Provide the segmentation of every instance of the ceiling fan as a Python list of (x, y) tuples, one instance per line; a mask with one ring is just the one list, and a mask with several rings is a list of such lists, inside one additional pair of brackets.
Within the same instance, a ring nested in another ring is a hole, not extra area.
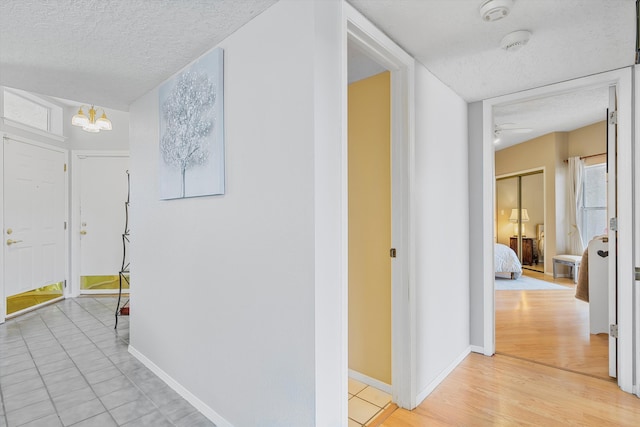
[(501, 135), (506, 134), (520, 134), (532, 132), (533, 129), (529, 128), (519, 127), (513, 123), (504, 123), (502, 124), (496, 124), (494, 127), (494, 143), (499, 143)]

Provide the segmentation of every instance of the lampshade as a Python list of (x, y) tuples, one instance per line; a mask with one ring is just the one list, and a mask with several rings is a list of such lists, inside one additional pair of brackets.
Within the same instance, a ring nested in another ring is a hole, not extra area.
[(521, 228), (518, 227), (518, 211), (517, 207), (516, 209), (512, 209), (511, 216), (510, 214), (509, 221), (514, 223), (514, 235), (519, 235), (519, 230), (524, 237), (525, 234), (525, 227), (524, 223), (530, 221), (528, 214), (527, 209), (521, 209)]
[[(518, 209), (512, 209), (512, 211), (509, 220), (511, 222), (518, 222)], [(521, 212), (521, 217), (522, 215), (521, 221), (524, 222), (528, 222), (529, 220), (527, 209), (522, 209)]]
[(103, 113), (97, 120), (96, 117), (97, 112), (93, 105), (88, 109), (89, 116), (85, 115), (83, 111), (83, 107), (80, 107), (77, 114), (72, 117), (72, 125), (81, 127), (84, 131), (92, 133), (97, 133), (103, 130), (112, 130), (112, 122), (106, 117), (106, 112), (102, 109)]

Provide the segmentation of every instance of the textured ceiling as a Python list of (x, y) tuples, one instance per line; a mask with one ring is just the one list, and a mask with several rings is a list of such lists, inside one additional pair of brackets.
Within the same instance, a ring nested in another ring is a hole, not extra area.
[(568, 132), (606, 119), (606, 113), (609, 101), (608, 86), (583, 90), (507, 105), (494, 107), (494, 121), (495, 125), (520, 129), (524, 128), (532, 130), (527, 133), (514, 133), (507, 131), (503, 131), (500, 136), (500, 141), (495, 145), (497, 150), (553, 132)]
[[(132, 102), (189, 63), (278, 0), (0, 0), (0, 84), (55, 97), (127, 111)], [(459, 95), (469, 102), (632, 65), (634, 61), (635, 35), (635, 2), (631, 0), (515, 0), (511, 14), (501, 21), (487, 23), (480, 20), (479, 9), (484, 0), (347, 0)], [(547, 99), (532, 105), (524, 105), (515, 112), (496, 111), (497, 121), (535, 129), (531, 134), (514, 134), (510, 142), (555, 130), (556, 118), (563, 118), (563, 125), (578, 126), (602, 115), (602, 97), (576, 94), (573, 101), (558, 102)], [(500, 39), (509, 32), (522, 29), (532, 31), (531, 42), (519, 51), (509, 53), (499, 48)], [(356, 70), (357, 52), (349, 51), (350, 72)], [(365, 58), (360, 65), (380, 71)]]
[(62, 0), (53, 1), (32, 0), (0, 0), (0, 84), (52, 96), (124, 110), (135, 100), (218, 43), (241, 26), (273, 4), (276, 0)]
[[(347, 0), (447, 85), (469, 102), (480, 100), (627, 66), (635, 63), (635, 0), (515, 0), (510, 14), (504, 19), (493, 22), (484, 22), (480, 17), (479, 9), (484, 0)], [(504, 36), (516, 30), (527, 30), (533, 33), (528, 44), (517, 52), (508, 52), (500, 48), (500, 42)]]
[[(444, 83), (469, 102), (485, 99), (633, 65), (635, 58), (635, 0), (514, 0), (511, 12), (506, 18), (493, 22), (481, 21), (479, 10), (485, 0), (347, 0), (426, 67)], [(555, 96), (496, 108), (494, 114), (496, 124), (531, 129), (529, 133), (503, 132), (497, 150), (552, 132), (573, 130), (605, 119), (608, 97), (608, 88), (599, 88)], [(508, 52), (500, 48), (500, 42), (504, 36), (516, 30), (529, 30), (532, 34), (529, 43), (518, 51)], [(366, 61), (357, 57), (358, 50), (351, 49), (349, 59), (349, 78), (361, 78), (378, 72)]]

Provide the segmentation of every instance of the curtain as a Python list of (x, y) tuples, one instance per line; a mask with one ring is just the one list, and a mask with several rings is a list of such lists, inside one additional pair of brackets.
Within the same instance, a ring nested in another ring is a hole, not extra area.
[(583, 180), (584, 162), (578, 157), (572, 157), (568, 159), (567, 187), (566, 196), (568, 234), (567, 232), (567, 247), (569, 254), (578, 255), (582, 255), (584, 251), (584, 244), (582, 240), (581, 230), (582, 220), (582, 211), (581, 211), (583, 192)]

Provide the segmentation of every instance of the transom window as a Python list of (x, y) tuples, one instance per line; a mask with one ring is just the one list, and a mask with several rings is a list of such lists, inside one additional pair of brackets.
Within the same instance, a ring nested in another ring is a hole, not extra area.
[(50, 131), (50, 116), (51, 112), (50, 108), (25, 97), (19, 95), (9, 90), (4, 90), (4, 115), (7, 119), (27, 125), (39, 129), (46, 131)]

